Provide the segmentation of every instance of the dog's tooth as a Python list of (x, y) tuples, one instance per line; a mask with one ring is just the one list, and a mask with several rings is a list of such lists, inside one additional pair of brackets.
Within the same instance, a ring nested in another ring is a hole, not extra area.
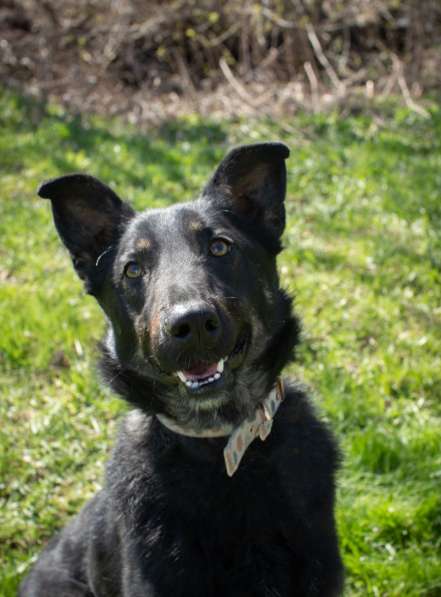
[(181, 381), (185, 383), (187, 383), (187, 379), (182, 371), (177, 371), (176, 374)]
[(218, 372), (214, 375), (213, 380), (216, 380), (220, 378), (221, 377), (221, 373)]
[(217, 367), (217, 371), (218, 373), (222, 373), (224, 370), (224, 359), (222, 359), (218, 362)]

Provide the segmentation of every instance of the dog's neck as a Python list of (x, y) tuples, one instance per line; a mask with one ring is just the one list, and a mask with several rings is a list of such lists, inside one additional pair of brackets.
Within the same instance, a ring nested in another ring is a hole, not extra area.
[(232, 424), (224, 424), (216, 427), (203, 430), (196, 430), (178, 423), (168, 416), (161, 414), (157, 414), (156, 416), (160, 422), (172, 432), (188, 437), (197, 438), (216, 438), (229, 436), (235, 428)]
[(271, 431), (273, 419), (284, 397), (284, 389), (282, 380), (277, 379), (276, 384), (269, 394), (257, 408), (253, 417), (248, 418), (235, 428), (229, 423), (205, 430), (193, 430), (181, 425), (164, 415), (156, 415), (158, 420), (169, 430), (183, 436), (195, 438), (216, 438), (230, 436), (224, 450), (224, 458), (227, 475), (231, 477), (236, 472), (243, 457), (248, 447), (255, 438), (259, 437), (263, 441), (267, 438)]

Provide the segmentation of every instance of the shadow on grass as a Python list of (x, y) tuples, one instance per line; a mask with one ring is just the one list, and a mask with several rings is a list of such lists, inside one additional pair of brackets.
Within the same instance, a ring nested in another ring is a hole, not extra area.
[[(186, 188), (191, 188), (188, 163), (192, 161), (195, 170), (208, 171), (213, 167), (219, 157), (219, 147), (226, 143), (227, 135), (221, 124), (195, 118), (167, 121), (158, 126), (141, 132), (134, 127), (115, 120), (107, 122), (97, 117), (66, 114), (43, 103), (26, 97), (6, 94), (6, 107), (0, 116), (0, 123), (10, 130), (22, 133), (36, 133), (20, 143), (20, 152), (37, 160), (44, 156), (53, 164), (54, 175), (81, 170), (78, 157), (83, 155), (90, 164), (94, 174), (109, 179), (109, 174), (114, 182), (144, 188), (149, 184), (152, 170), (157, 169), (157, 177)], [(9, 165), (17, 170), (17, 154)]]

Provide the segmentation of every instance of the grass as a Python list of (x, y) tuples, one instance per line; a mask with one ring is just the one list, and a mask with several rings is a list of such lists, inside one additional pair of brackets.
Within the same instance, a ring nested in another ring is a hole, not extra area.
[(94, 370), (95, 346), (104, 326), (94, 300), (84, 294), (56, 237), (47, 202), (36, 199), (35, 190), (41, 179), (80, 169), (101, 177), (139, 208), (187, 199), (194, 195), (230, 144), (278, 137), (290, 145), (288, 211), (285, 250), (279, 261), (284, 285), (296, 295), (297, 309), (304, 321), (304, 342), (290, 373), (311, 385), (320, 409), (340, 438), (345, 462), (339, 478), (338, 523), (347, 575), (347, 596), (441, 596), (441, 199), (441, 110), (434, 105), (427, 120), (395, 105), (380, 106), (371, 116), (302, 115), (278, 125), (268, 120), (211, 122), (189, 117), (143, 135), (117, 122), (68, 116), (55, 107), (47, 110), (5, 91), (0, 97), (0, 164), (2, 195), (0, 202), (0, 388), (0, 595), (14, 596), (18, 582), (45, 542), (99, 488), (104, 464), (123, 405), (99, 385)]

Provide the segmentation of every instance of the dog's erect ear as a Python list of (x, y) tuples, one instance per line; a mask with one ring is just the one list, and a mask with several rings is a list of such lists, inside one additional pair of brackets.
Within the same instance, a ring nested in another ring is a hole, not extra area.
[(255, 223), (261, 224), (269, 233), (278, 239), (282, 233), (285, 225), (285, 216), (284, 201), (286, 189), (286, 172), (285, 161), (289, 154), (289, 148), (281, 143), (273, 142), (241, 146), (231, 150), (218, 167), (203, 192), (203, 197), (218, 202), (222, 205), (227, 204), (228, 208)]
[(54, 222), (60, 237), (70, 253), (75, 268), (78, 274), (86, 283), (88, 290), (92, 292), (94, 274), (100, 257), (105, 252), (117, 241), (122, 225), (135, 214), (132, 208), (121, 200), (110, 188), (92, 176), (81, 174), (71, 174), (62, 177), (50, 180), (42, 184), (38, 190), (38, 195), (51, 200)]

